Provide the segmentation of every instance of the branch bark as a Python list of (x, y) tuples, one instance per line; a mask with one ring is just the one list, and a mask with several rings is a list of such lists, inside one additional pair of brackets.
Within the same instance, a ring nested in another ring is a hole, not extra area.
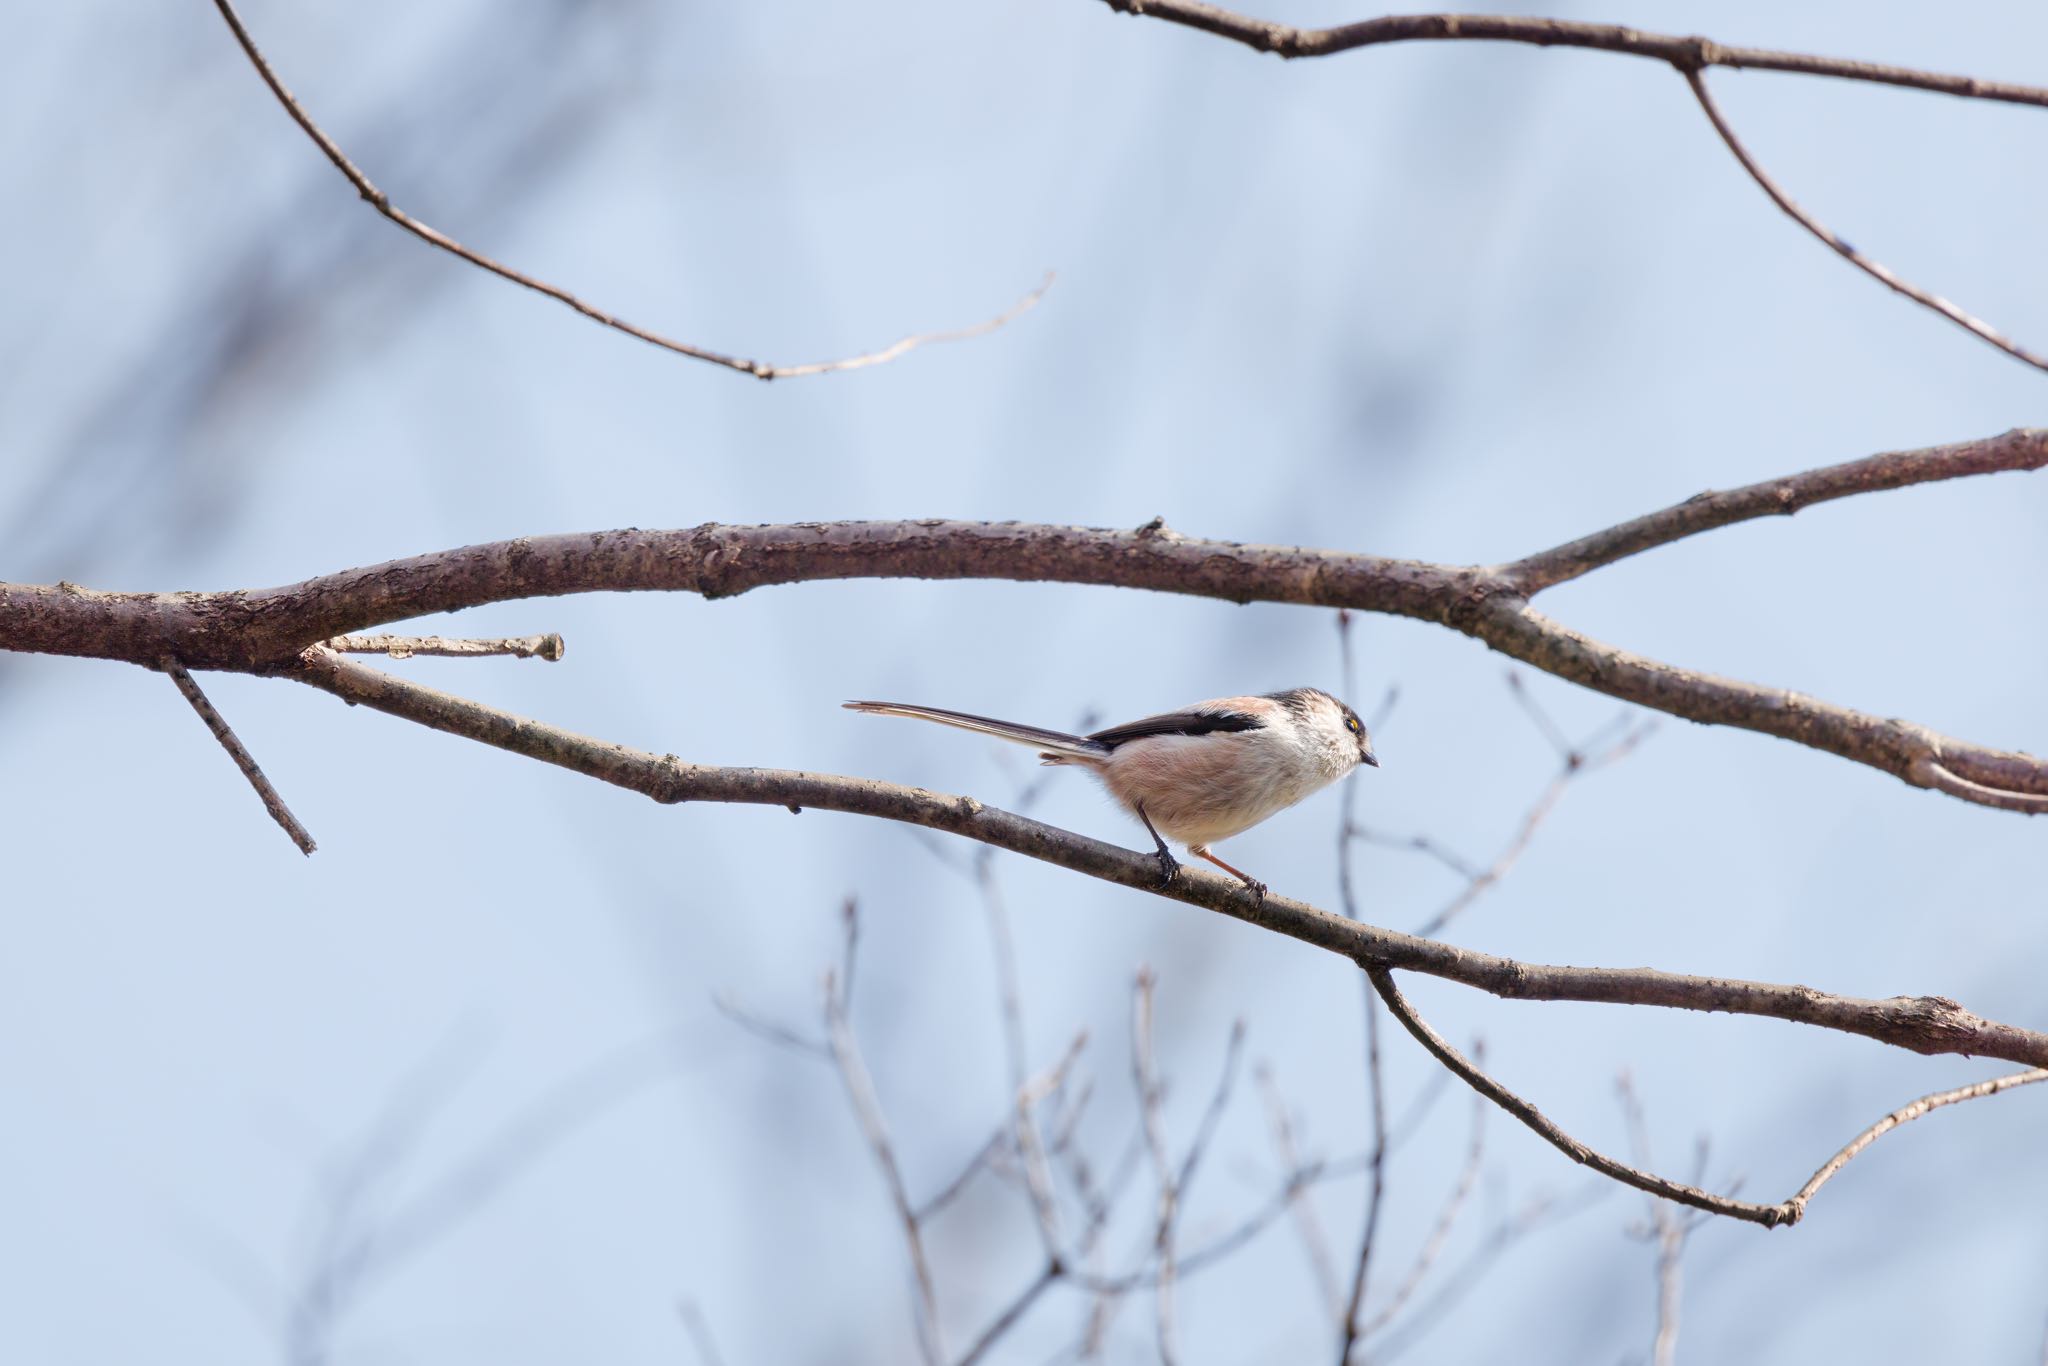
[(1930, 91), (1965, 98), (2048, 107), (2048, 89), (1823, 56), (1725, 45), (1703, 37), (1657, 34), (1619, 25), (1535, 17), (1439, 14), (1386, 16), (1328, 28), (1305, 29), (1243, 15), (1197, 0), (1103, 0), (1111, 9), (1192, 28), (1289, 59), (1316, 57), (1367, 47), (1410, 41), (1461, 41), (1506, 42), (1545, 47), (1575, 47), (1655, 60), (1667, 64), (1685, 79), (1711, 125), (1741, 166), (1782, 212), (1853, 264), (1897, 292), (2025, 364), (2048, 372), (2048, 358), (2031, 352), (1952, 303), (1905, 280), (1850, 245), (1803, 210), (1757, 164), (1715, 105), (1701, 74), (1712, 67), (1790, 72)]
[(1193, 28), (1289, 59), (1325, 56), (1354, 49), (1412, 41), (1475, 41), (1589, 49), (1661, 61), (1684, 71), (1715, 67), (1776, 71), (1896, 86), (1974, 99), (2048, 107), (2048, 88), (2037, 87), (1817, 55), (1726, 45), (1703, 37), (1660, 34), (1620, 25), (1523, 16), (1434, 14), (1385, 16), (1332, 27), (1306, 29), (1245, 16), (1196, 0), (1103, 0), (1111, 9)]
[(1669, 665), (1586, 636), (1533, 610), (1528, 597), (1630, 555), (1712, 529), (1856, 494), (2048, 464), (2048, 430), (2035, 429), (1915, 451), (1888, 453), (1694, 499), (1504, 565), (1464, 566), (1292, 547), (1261, 546), (1186, 537), (1155, 524), (1127, 531), (1017, 523), (853, 522), (581, 533), (495, 542), (353, 569), (273, 589), (203, 593), (104, 593), (75, 586), (0, 585), (0, 649), (123, 660), (150, 667), (167, 654), (191, 668), (263, 673), (295, 671), (301, 651), (321, 641), (399, 620), (502, 601), (596, 591), (687, 591), (718, 599), (770, 584), (853, 578), (997, 579), (1141, 588), (1245, 603), (1261, 601), (1373, 611), (1440, 623), (1540, 669), (1623, 700), (1702, 723), (1734, 726), (1794, 741), (1973, 803), (2024, 812), (2048, 811), (2048, 762), (1778, 689)]
[(1208, 909), (1308, 943), (1366, 966), (1413, 971), (1458, 982), (1507, 999), (1600, 1002), (1765, 1016), (1857, 1035), (1916, 1052), (1998, 1058), (2037, 1067), (2048, 1066), (2048, 1034), (1982, 1018), (1947, 997), (1927, 996), (1863, 999), (1824, 993), (1812, 988), (1630, 968), (1595, 968), (1525, 963), (1359, 923), (1273, 892), (1258, 899), (1232, 879), (1188, 868), (1162, 888), (1155, 858), (984, 805), (976, 800), (868, 779), (783, 770), (704, 766), (584, 736), (406, 681), (313, 646), (289, 677), (360, 705), (589, 776), (665, 803), (708, 801), (815, 808), (878, 817), (961, 836), (1100, 879)]

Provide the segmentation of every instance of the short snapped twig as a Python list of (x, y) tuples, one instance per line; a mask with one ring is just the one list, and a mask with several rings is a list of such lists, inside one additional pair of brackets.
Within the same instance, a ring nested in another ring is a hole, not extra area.
[(415, 656), (470, 658), (492, 656), (537, 657), (550, 662), (559, 662), (565, 656), (565, 642), (560, 634), (550, 633), (523, 637), (485, 638), (454, 638), (377, 634), (337, 636), (325, 642), (327, 648), (344, 653), (377, 654), (400, 660)]
[(568, 290), (519, 271), (465, 245), (398, 208), (313, 119), (285, 85), (260, 50), (230, 0), (214, 0), (217, 8), (254, 68), (287, 113), (366, 202), (388, 220), (423, 241), (496, 276), (560, 302), (588, 319), (664, 350), (766, 380), (784, 379), (864, 368), (890, 361), (921, 346), (969, 339), (993, 331), (1035, 306), (1053, 283), (1049, 272), (1041, 283), (1003, 314), (957, 330), (913, 334), (877, 350), (836, 360), (793, 365), (780, 365), (736, 356), (686, 343), (634, 324), (590, 304)]
[(175, 657), (165, 656), (158, 663), (158, 668), (169, 676), (182, 694), (236, 764), (259, 797), (270, 816), (287, 834), (304, 855), (311, 856), (317, 849), (315, 841), (292, 813), (253, 757), (183, 665)]

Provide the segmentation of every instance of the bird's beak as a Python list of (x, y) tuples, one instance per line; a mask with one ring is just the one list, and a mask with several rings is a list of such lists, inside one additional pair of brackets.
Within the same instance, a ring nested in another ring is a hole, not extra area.
[(1375, 767), (1380, 767), (1379, 762), (1374, 753), (1369, 749), (1362, 749), (1360, 758), (1363, 764)]

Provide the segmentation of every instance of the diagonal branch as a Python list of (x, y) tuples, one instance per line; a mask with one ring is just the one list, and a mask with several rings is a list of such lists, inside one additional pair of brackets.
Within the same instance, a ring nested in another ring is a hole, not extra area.
[(1395, 1017), (1423, 1047), (1476, 1091), (1493, 1102), (1575, 1162), (1642, 1191), (1717, 1214), (1770, 1227), (1793, 1221), (1780, 1206), (1740, 1201), (1665, 1178), (1611, 1158), (1574, 1139), (1531, 1104), (1483, 1072), (1425, 1022), (1399, 990), (1387, 968), (1368, 964), (1366, 970), (1373, 986)]
[(1699, 70), (1685, 70), (1684, 74), (1691, 90), (1719, 137), (1747, 174), (1779, 209), (1813, 236), (1862, 271), (1894, 291), (1932, 311), (2007, 354), (2038, 369), (2048, 370), (2048, 359), (2021, 346), (1996, 329), (1947, 300), (1909, 282), (1850, 244), (1803, 209), (1758, 163), (1732, 129), (1710, 93)]
[(1271, 891), (1261, 900), (1230, 878), (1188, 868), (1162, 888), (1155, 858), (962, 798), (870, 779), (781, 770), (703, 766), (580, 735), (383, 673), (315, 647), (289, 677), (348, 701), (579, 773), (665, 803), (708, 801), (817, 808), (870, 816), (955, 834), (1103, 880), (1218, 912), (1362, 963), (1442, 977), (1509, 999), (1600, 1002), (1764, 1016), (1858, 1035), (1923, 1054), (1962, 1054), (2048, 1068), (2048, 1034), (1984, 1019), (1943, 997), (1852, 998), (1796, 986), (1636, 969), (1541, 965), (1495, 956), (1356, 922)]
[(1365, 47), (1412, 41), (1477, 41), (1588, 49), (1664, 62), (1685, 77), (1708, 119), (1741, 166), (1787, 215), (1870, 276), (2026, 364), (2048, 371), (2048, 358), (2032, 353), (1948, 301), (1906, 282), (1826, 229), (1803, 210), (1761, 170), (1731, 130), (1706, 90), (1701, 73), (1711, 67), (1778, 71), (1918, 89), (1972, 99), (2048, 107), (2048, 89), (1816, 55), (1724, 45), (1703, 37), (1656, 34), (1624, 26), (1536, 17), (1438, 14), (1386, 16), (1328, 28), (1306, 29), (1241, 15), (1198, 0), (1103, 0), (1111, 9), (1193, 28), (1289, 59), (1324, 56)]
[(230, 0), (213, 0), (239, 45), (279, 103), (342, 175), (377, 212), (412, 235), (487, 272), (558, 301), (599, 324), (671, 352), (767, 380), (805, 376), (863, 368), (888, 362), (920, 346), (968, 339), (996, 330), (1036, 305), (1053, 282), (1051, 274), (1005, 313), (961, 329), (910, 335), (878, 350), (837, 360), (794, 365), (777, 365), (727, 354), (686, 343), (646, 329), (593, 306), (567, 290), (521, 272), (459, 242), (398, 208), (314, 121), (264, 57)]
[(257, 794), (273, 819), (288, 835), (304, 855), (311, 856), (317, 849), (316, 843), (290, 810), (246, 747), (179, 661), (166, 655), (157, 666), (170, 677), (185, 698), (233, 760)]
[(1699, 534), (1758, 518), (1793, 515), (1809, 507), (1853, 496), (2002, 472), (2038, 470), (2048, 465), (2048, 432), (2016, 429), (1996, 437), (1908, 451), (1882, 453), (1726, 490), (1704, 492), (1675, 504), (1500, 566), (1499, 573), (1527, 597), (1625, 558)]

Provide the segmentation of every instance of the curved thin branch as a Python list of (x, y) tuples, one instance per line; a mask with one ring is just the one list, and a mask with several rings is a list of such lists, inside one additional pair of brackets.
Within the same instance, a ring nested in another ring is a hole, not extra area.
[(1392, 15), (1321, 29), (1306, 29), (1245, 16), (1196, 0), (1103, 0), (1111, 9), (1193, 28), (1289, 59), (1325, 56), (1359, 48), (1411, 41), (1475, 41), (1589, 49), (1656, 60), (1684, 70), (1719, 67), (1776, 71), (1904, 87), (1965, 98), (2048, 107), (2048, 89), (1824, 56), (1727, 45), (1701, 37), (1658, 34), (1620, 25), (1523, 16), (1438, 14)]
[(1960, 1054), (2048, 1067), (2048, 1034), (1980, 1018), (1947, 998), (1928, 996), (1869, 1000), (1823, 993), (1807, 987), (1634, 969), (1540, 965), (1490, 955), (1356, 922), (1273, 892), (1258, 899), (1232, 879), (1189, 868), (1161, 888), (1155, 858), (984, 805), (976, 800), (868, 779), (781, 770), (704, 766), (573, 733), (383, 673), (314, 646), (286, 676), (345, 700), (598, 779), (665, 803), (704, 801), (820, 808), (886, 819), (962, 836), (1107, 881), (1228, 915), (1370, 966), (1422, 972), (1510, 999), (1603, 1002), (1763, 1016), (1845, 1032), (1924, 1054)]
[(1053, 282), (1052, 273), (1003, 314), (957, 330), (909, 335), (882, 349), (847, 358), (795, 365), (780, 365), (738, 357), (686, 343), (636, 325), (592, 305), (567, 290), (521, 272), (463, 244), (398, 208), (314, 121), (264, 57), (230, 0), (213, 1), (249, 60), (282, 107), (366, 202), (385, 218), (416, 237), (487, 272), (555, 300), (599, 324), (671, 352), (767, 380), (805, 376), (862, 368), (888, 362), (922, 345), (969, 339), (997, 329), (1036, 305)]
[(2048, 1069), (2037, 1068), (1925, 1096), (1887, 1115), (1861, 1133), (1819, 1169), (1807, 1183), (1784, 1204), (1794, 1222), (1802, 1215), (1807, 1204), (1820, 1188), (1866, 1148), (1891, 1130), (1945, 1106), (1993, 1095), (2017, 1087), (2048, 1080)]
[(1196, 0), (1103, 0), (1112, 9), (1193, 28), (1289, 59), (1324, 56), (1355, 49), (1408, 41), (1478, 41), (1589, 49), (1665, 62), (1686, 78), (1706, 117), (1745, 171), (1789, 217), (1867, 274), (2025, 364), (2048, 371), (2048, 359), (2031, 352), (1957, 306), (1906, 281), (1839, 238), (1798, 206), (1755, 162), (1720, 113), (1705, 87), (1701, 72), (1712, 67), (1780, 71), (1917, 89), (1967, 98), (2048, 108), (2048, 89), (1815, 55), (1724, 45), (1703, 37), (1656, 34), (1618, 25), (1536, 17), (1438, 14), (1387, 16), (1328, 28), (1306, 29), (1245, 16)]
[(1587, 637), (1530, 609), (1528, 595), (1641, 550), (1745, 519), (1857, 493), (2048, 464), (2048, 430), (2019, 430), (1982, 440), (1884, 455), (1697, 499), (1504, 566), (1470, 566), (1189, 538), (1156, 525), (1125, 531), (1021, 523), (853, 522), (618, 531), (518, 538), (353, 569), (273, 589), (203, 593), (104, 593), (77, 587), (0, 584), (0, 649), (131, 661), (149, 667), (168, 653), (192, 668), (264, 673), (293, 670), (308, 645), (391, 621), (515, 599), (599, 591), (686, 591), (717, 599), (769, 584), (874, 577), (1062, 582), (1146, 589), (1239, 602), (1261, 601), (1367, 610), (1431, 621), (1481, 640), (1497, 651), (1610, 696), (1705, 724), (1729, 725), (1792, 740), (1977, 804), (2027, 812), (2048, 794), (2048, 761), (1946, 737), (1911, 722), (1872, 715), (1795, 693), (1669, 665)]
[(1701, 73), (1695, 69), (1682, 72), (1701, 108), (1726, 147), (1750, 177), (1775, 205), (1806, 231), (1862, 271), (1894, 291), (1932, 311), (2007, 354), (2037, 369), (2048, 370), (2048, 359), (2024, 348), (1992, 326), (1947, 300), (1907, 281), (1833, 232), (1797, 203), (1757, 162), (1733, 130), (1709, 92)]
[(1656, 1175), (1607, 1156), (1570, 1136), (1534, 1106), (1486, 1074), (1427, 1024), (1400, 992), (1387, 968), (1367, 963), (1365, 968), (1375, 990), (1404, 1028), (1448, 1069), (1572, 1160), (1613, 1179), (1656, 1196), (1735, 1219), (1773, 1227), (1789, 1221), (1781, 1207), (1740, 1201)]

